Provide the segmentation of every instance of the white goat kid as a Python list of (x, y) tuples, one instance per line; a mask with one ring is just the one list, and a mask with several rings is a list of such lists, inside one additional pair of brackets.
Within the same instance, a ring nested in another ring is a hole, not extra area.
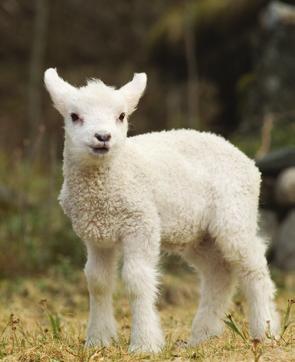
[(134, 111), (146, 85), (145, 73), (136, 74), (131, 82), (116, 90), (97, 80), (90, 80), (85, 87), (75, 88), (59, 77), (55, 69), (48, 69), (45, 73), (45, 84), (57, 109), (65, 119), (64, 181), (59, 200), (65, 212), (71, 220), (75, 232), (86, 243), (88, 258), (85, 269), (90, 295), (90, 314), (87, 335), (87, 346), (108, 346), (117, 336), (112, 304), (112, 294), (119, 254), (123, 254), (122, 276), (130, 296), (132, 308), (132, 323), (130, 351), (158, 352), (163, 345), (164, 340), (155, 306), (157, 291), (157, 267), (161, 242), (162, 248), (179, 253), (201, 273), (201, 296), (199, 308), (193, 322), (190, 344), (195, 345), (222, 332), (223, 319), (228, 309), (237, 278), (248, 302), (250, 331), (253, 338), (263, 339), (269, 324), (271, 334), (277, 335), (279, 320), (274, 304), (274, 287), (270, 278), (265, 256), (266, 245), (257, 235), (257, 216), (260, 181), (260, 174), (253, 162), (223, 138), (212, 134), (186, 130), (152, 133), (127, 138), (128, 116)]

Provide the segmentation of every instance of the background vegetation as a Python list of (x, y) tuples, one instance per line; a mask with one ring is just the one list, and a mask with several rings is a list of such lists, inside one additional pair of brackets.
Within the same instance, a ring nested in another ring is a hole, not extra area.
[[(48, 266), (63, 260), (78, 265), (83, 261), (83, 249), (73, 234), (67, 220), (63, 217), (56, 200), (61, 183), (61, 163), (63, 140), (62, 120), (53, 108), (43, 85), (43, 70), (51, 66), (57, 67), (63, 77), (76, 84), (83, 84), (85, 78), (94, 77), (103, 79), (106, 83), (118, 86), (129, 80), (134, 72), (146, 71), (148, 75), (148, 87), (145, 96), (131, 120), (130, 135), (155, 130), (188, 127), (220, 133), (230, 139), (253, 158), (262, 145), (261, 132), (270, 104), (275, 104), (276, 95), (270, 95), (261, 89), (264, 81), (258, 56), (266, 48), (265, 35), (261, 26), (261, 13), (270, 2), (265, 0), (213, 0), (203, 1), (155, 0), (152, 5), (143, 0), (114, 1), (92, 0), (85, 2), (81, 0), (49, 1), (3, 0), (0, 5), (0, 78), (0, 246), (5, 252), (0, 255), (0, 275), (5, 276), (45, 271)], [(295, 127), (293, 120), (294, 108), (291, 100), (286, 112), (285, 102), (272, 110), (277, 112), (272, 132), (272, 139), (267, 151), (294, 143)], [(267, 67), (263, 67), (264, 73), (283, 72), (289, 80), (294, 76), (289, 69), (277, 70), (275, 62)]]

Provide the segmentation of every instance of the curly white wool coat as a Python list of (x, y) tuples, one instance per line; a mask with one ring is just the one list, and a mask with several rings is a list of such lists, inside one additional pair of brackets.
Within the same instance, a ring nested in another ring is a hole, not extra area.
[[(158, 279), (157, 265), (161, 248), (178, 253), (201, 273), (201, 297), (198, 311), (193, 322), (190, 344), (195, 345), (222, 332), (223, 319), (228, 309), (237, 279), (248, 301), (250, 331), (253, 338), (263, 339), (268, 328), (273, 335), (278, 334), (279, 322), (273, 301), (275, 289), (270, 278), (265, 256), (265, 244), (257, 235), (257, 215), (260, 184), (260, 174), (253, 162), (226, 140), (213, 134), (187, 130), (176, 130), (151, 133), (127, 138), (127, 118), (133, 111), (145, 88), (146, 78), (144, 74), (135, 75), (133, 80), (120, 89), (115, 90), (98, 81), (90, 81), (87, 86), (77, 89), (62, 80), (52, 68), (45, 72), (45, 82), (56, 107), (65, 118), (64, 182), (60, 197), (62, 207), (71, 220), (75, 232), (86, 243), (88, 258), (85, 269), (90, 295), (90, 313), (87, 336), (87, 345), (108, 345), (117, 336), (112, 307), (112, 293), (116, 271), (118, 256), (123, 253), (122, 276), (129, 292), (132, 305), (132, 325), (130, 350), (157, 352), (163, 347), (164, 340), (155, 306)], [(107, 135), (108, 141), (102, 140), (101, 135)]]

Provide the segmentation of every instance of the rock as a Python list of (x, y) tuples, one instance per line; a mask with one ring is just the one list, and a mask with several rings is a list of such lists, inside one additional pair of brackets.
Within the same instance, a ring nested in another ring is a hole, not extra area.
[(261, 236), (266, 238), (270, 243), (272, 245), (277, 236), (278, 230), (278, 221), (275, 212), (274, 212), (267, 210), (261, 210), (260, 212), (259, 229), (259, 233)]
[(277, 175), (286, 168), (291, 168), (295, 167), (295, 147), (287, 147), (272, 152), (260, 159), (256, 161), (257, 166), (260, 170), (264, 176), (275, 176)]
[(265, 176), (262, 180), (261, 189), (261, 193), (259, 203), (260, 201), (260, 207), (275, 210), (277, 205), (276, 206), (277, 203), (275, 197), (275, 193), (274, 191), (276, 183), (276, 179), (272, 177)]
[(282, 269), (287, 270), (295, 270), (295, 210), (292, 210), (282, 224), (278, 232), (278, 236), (274, 250), (274, 261), (277, 266)]
[(294, 24), (295, 22), (295, 7), (292, 5), (286, 4), (279, 1), (272, 1), (268, 6), (264, 13), (263, 13), (261, 18), (262, 24), (262, 26), (268, 29), (272, 29), (281, 24)]
[(290, 167), (285, 170), (279, 174), (276, 185), (275, 190), (276, 199), (279, 204), (288, 206), (295, 205), (295, 167)]

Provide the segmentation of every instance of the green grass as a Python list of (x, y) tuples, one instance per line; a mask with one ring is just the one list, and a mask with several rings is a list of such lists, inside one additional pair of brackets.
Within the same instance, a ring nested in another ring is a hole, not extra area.
[(179, 271), (178, 275), (167, 274), (163, 279), (161, 295), (158, 305), (166, 338), (166, 346), (159, 355), (129, 355), (128, 350), (130, 331), (130, 312), (127, 298), (120, 282), (116, 293), (114, 302), (119, 328), (119, 342), (110, 348), (84, 349), (84, 335), (87, 321), (88, 305), (87, 289), (83, 274), (72, 270), (71, 279), (66, 278), (60, 270), (52, 269), (47, 276), (30, 279), (2, 280), (0, 302), (0, 358), (6, 361), (166, 361), (286, 361), (294, 361), (295, 354), (294, 313), (291, 300), (295, 292), (295, 275), (280, 275), (280, 286), (277, 301), (283, 322), (282, 337), (277, 341), (270, 337), (263, 344), (250, 340), (244, 310), (244, 301), (237, 295), (229, 316), (225, 317), (226, 328), (222, 336), (206, 342), (195, 348), (186, 348), (186, 342), (189, 336), (191, 323), (197, 304), (197, 285), (195, 275), (188, 272)]

